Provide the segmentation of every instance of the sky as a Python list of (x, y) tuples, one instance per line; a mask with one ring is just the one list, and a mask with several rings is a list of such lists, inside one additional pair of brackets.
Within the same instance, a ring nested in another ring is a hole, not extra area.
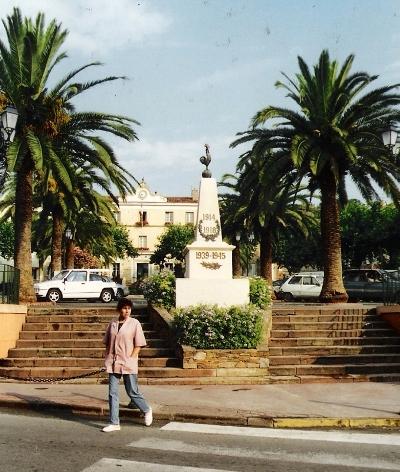
[[(144, 178), (151, 190), (167, 196), (188, 196), (192, 188), (198, 186), (202, 169), (199, 159), (204, 153), (204, 144), (209, 144), (212, 161), (210, 167), (214, 177), (219, 180), (224, 173), (234, 173), (238, 156), (248, 148), (229, 148), (237, 133), (247, 130), (251, 119), (256, 112), (268, 105), (292, 106), (282, 89), (277, 89), (274, 84), (285, 73), (292, 77), (298, 71), (297, 58), (299, 54), (310, 65), (315, 64), (323, 48), (329, 49), (331, 57), (341, 62), (350, 54), (355, 54), (354, 70), (380, 75), (375, 85), (400, 83), (400, 0), (213, 0), (1, 0), (1, 16), (3, 20), (17, 5), (25, 16), (34, 16), (40, 11), (45, 13), (47, 20), (55, 19), (70, 32), (64, 45), (69, 57), (54, 69), (52, 78), (55, 82), (76, 67), (94, 61), (100, 61), (104, 64), (80, 75), (82, 81), (113, 75), (127, 77), (89, 90), (74, 102), (78, 111), (100, 111), (124, 115), (141, 122), (136, 128), (139, 140), (131, 143), (109, 138), (121, 163), (139, 180)], [(350, 185), (350, 196), (358, 195)], [(1, 27), (0, 36), (4, 41), (4, 32)]]

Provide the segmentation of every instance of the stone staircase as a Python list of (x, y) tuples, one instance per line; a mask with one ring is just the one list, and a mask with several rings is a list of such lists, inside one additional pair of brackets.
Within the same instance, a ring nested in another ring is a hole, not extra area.
[[(7, 358), (0, 359), (0, 376), (8, 376), (19, 379), (41, 379), (69, 378), (91, 372), (103, 367), (104, 347), (102, 339), (108, 323), (116, 316), (115, 309), (106, 307), (65, 309), (61, 307), (31, 307), (29, 311), (15, 348), (9, 350)], [(170, 383), (192, 383), (191, 376), (208, 376), (208, 368), (195, 372), (178, 367), (181, 363), (175, 355), (175, 350), (168, 340), (160, 336), (150, 321), (146, 308), (133, 310), (133, 314), (141, 323), (149, 346), (141, 349), (139, 364), (139, 382), (143, 384)], [(108, 375), (104, 372), (89, 378), (77, 380), (77, 382), (105, 382)]]
[(400, 336), (373, 310), (368, 310), (359, 306), (358, 308), (344, 308), (321, 306), (294, 308), (281, 308), (273, 310), (271, 337), (269, 343), (270, 376), (267, 383), (357, 382), (361, 381), (400, 382)]

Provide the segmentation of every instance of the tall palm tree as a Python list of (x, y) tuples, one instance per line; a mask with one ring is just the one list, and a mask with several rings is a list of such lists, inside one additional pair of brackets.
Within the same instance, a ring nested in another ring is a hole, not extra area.
[[(33, 179), (40, 179), (46, 169), (51, 168), (54, 176), (68, 188), (72, 190), (72, 183), (65, 168), (66, 157), (65, 149), (70, 143), (78, 159), (82, 155), (107, 174), (105, 162), (110, 159), (121, 169), (112, 150), (101, 138), (89, 135), (88, 130), (110, 133), (127, 140), (135, 140), (136, 136), (131, 126), (136, 121), (120, 116), (98, 113), (76, 113), (73, 120), (68, 114), (74, 111), (70, 100), (84, 91), (101, 83), (118, 79), (118, 77), (110, 77), (81, 84), (72, 81), (79, 72), (98, 63), (89, 64), (73, 71), (58, 83), (52, 90), (48, 90), (49, 77), (56, 65), (65, 58), (66, 54), (60, 51), (68, 32), (53, 20), (46, 27), (43, 13), (38, 15), (34, 21), (28, 18), (23, 18), (18, 8), (14, 9), (12, 14), (3, 23), (7, 37), (7, 45), (0, 41), (0, 90), (9, 102), (16, 106), (19, 116), (15, 138), (7, 153), (7, 164), (8, 170), (16, 173), (15, 227), (16, 234), (14, 264), (20, 271), (20, 301), (30, 301), (34, 299), (31, 268), (31, 248)], [(60, 120), (64, 125), (63, 129), (67, 130), (68, 140), (58, 139)], [(86, 123), (85, 128), (86, 132), (82, 132), (82, 122)], [(73, 153), (67, 159), (75, 158)], [(106, 175), (113, 181), (113, 175)]]
[(394, 92), (397, 85), (379, 87), (368, 92), (366, 88), (378, 78), (363, 72), (350, 73), (355, 56), (349, 55), (342, 65), (330, 60), (328, 51), (324, 50), (321, 54), (318, 62), (311, 71), (302, 58), (298, 56), (299, 72), (293, 80), (283, 73), (286, 82), (277, 82), (277, 87), (282, 87), (288, 92), (287, 96), (297, 104), (297, 110), (269, 106), (258, 112), (253, 119), (253, 127), (258, 127), (268, 122), (275, 124), (272, 130), (263, 130), (264, 145), (270, 149), (286, 149), (299, 176), (308, 179), (309, 186), (320, 189), (321, 197), (321, 229), (325, 275), (320, 300), (324, 302), (340, 302), (348, 299), (343, 285), (338, 197), (345, 196), (345, 176), (349, 174), (366, 199), (377, 198), (375, 186), (379, 187), (395, 201), (399, 202), (400, 161), (399, 156), (394, 156), (384, 148), (381, 138), (382, 129), (390, 121), (398, 121), (399, 113), (396, 107), (400, 102), (400, 95)]

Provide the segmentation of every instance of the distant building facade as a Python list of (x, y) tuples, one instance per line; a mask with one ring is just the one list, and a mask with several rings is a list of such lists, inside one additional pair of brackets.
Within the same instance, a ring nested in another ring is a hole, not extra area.
[(117, 259), (113, 265), (113, 276), (122, 280), (126, 284), (130, 284), (153, 273), (158, 269), (150, 263), (150, 258), (154, 251), (160, 236), (171, 224), (195, 224), (197, 216), (198, 190), (194, 188), (190, 196), (176, 197), (167, 197), (151, 191), (143, 179), (135, 193), (128, 196), (124, 199), (119, 198), (119, 210), (116, 216), (117, 221), (128, 230), (129, 236), (133, 246), (139, 251), (139, 257), (133, 258)]

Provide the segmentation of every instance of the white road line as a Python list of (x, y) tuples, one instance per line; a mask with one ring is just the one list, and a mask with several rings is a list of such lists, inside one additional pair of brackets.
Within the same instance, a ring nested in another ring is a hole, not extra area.
[(82, 472), (108, 472), (112, 471), (125, 472), (195, 472), (231, 472), (226, 470), (203, 468), (199, 468), (187, 466), (182, 466), (161, 464), (142, 462), (108, 458), (104, 458), (89, 467), (84, 469)]
[(333, 465), (345, 467), (355, 467), (375, 470), (383, 470), (400, 471), (400, 465), (397, 460), (393, 461), (383, 459), (367, 457), (356, 457), (349, 454), (335, 454), (320, 452), (293, 453), (286, 451), (280, 451), (245, 449), (236, 447), (232, 448), (221, 446), (189, 444), (183, 441), (175, 440), (163, 440), (158, 437), (148, 437), (132, 442), (128, 446), (153, 450), (157, 450), (175, 452), (184, 454), (189, 453), (230, 457), (246, 458), (295, 463), (329, 465)]
[(171, 422), (161, 428), (161, 430), (170, 431), (187, 432), (208, 434), (229, 435), (254, 437), (269, 438), (291, 439), (312, 441), (353, 443), (383, 445), (400, 445), (400, 434), (384, 434), (360, 433), (336, 431), (300, 430), (263, 428), (241, 427), (202, 424)]

